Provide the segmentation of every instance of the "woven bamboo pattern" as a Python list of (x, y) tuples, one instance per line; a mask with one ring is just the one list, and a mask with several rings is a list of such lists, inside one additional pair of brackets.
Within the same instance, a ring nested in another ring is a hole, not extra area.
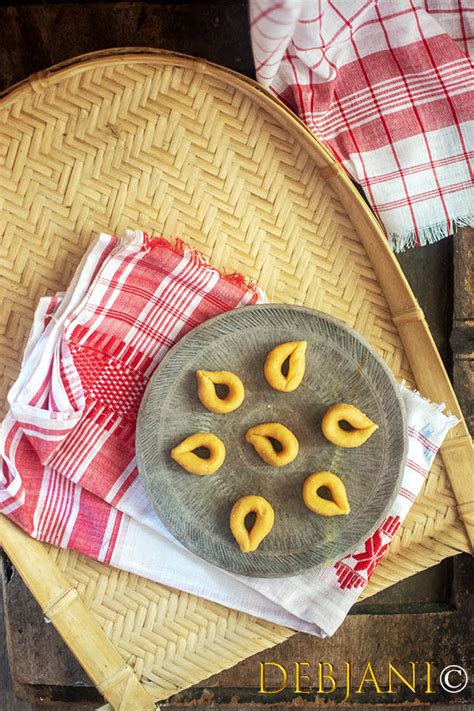
[[(99, 231), (122, 233), (129, 226), (170, 237), (179, 236), (194, 245), (221, 270), (242, 272), (265, 289), (271, 301), (311, 306), (347, 322), (377, 349), (397, 377), (417, 386), (399, 333), (419, 315), (414, 301), (393, 321), (385, 293), (400, 289), (397, 282), (386, 283), (375, 271), (392, 262), (375, 221), (370, 222), (354, 190), (340, 178), (340, 169), (295, 118), (254, 83), (204, 62), (167, 53), (128, 50), (101, 53), (34, 77), (8, 93), (0, 104), (1, 245), (0, 278), (1, 317), (0, 354), (2, 401), (16, 376), (35, 305), (40, 297), (65, 288), (88, 244)], [(51, 564), (65, 576), (126, 663), (131, 666), (154, 699), (161, 699), (290, 636), (290, 631), (97, 563), (75, 553), (46, 546)], [(442, 459), (438, 456), (425, 487), (367, 588), (367, 596), (471, 546)], [(22, 552), (7, 542), (2, 541), (14, 561)], [(463, 429), (455, 445), (466, 442)]]

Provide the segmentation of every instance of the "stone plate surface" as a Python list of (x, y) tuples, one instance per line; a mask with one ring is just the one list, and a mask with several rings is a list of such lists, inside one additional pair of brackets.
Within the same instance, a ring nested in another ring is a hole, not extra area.
[[(397, 384), (387, 366), (365, 340), (341, 322), (309, 308), (287, 305), (264, 304), (240, 308), (210, 319), (181, 339), (166, 355), (148, 385), (139, 412), (136, 443), (139, 471), (157, 513), (173, 535), (192, 552), (213, 564), (233, 572), (251, 576), (272, 577), (293, 575), (311, 567), (325, 565), (350, 552), (374, 532), (388, 511), (400, 487), (406, 452), (406, 430), (405, 415)], [(229, 529), (229, 513), (236, 499), (253, 493), (267, 498), (275, 510), (275, 526), (256, 552), (242, 554)], [(337, 401), (355, 404), (379, 425), (379, 430), (361, 447), (353, 449), (338, 448), (325, 440), (319, 427), (325, 408)], [(203, 477), (190, 475), (171, 459), (169, 451), (191, 433), (210, 431), (224, 440), (227, 453), (223, 466), (214, 475)], [(273, 390), (264, 379), (263, 364), (269, 351), (277, 344), (292, 340), (308, 341), (305, 376), (299, 388), (290, 394)], [(197, 397), (195, 370), (231, 370), (243, 380), (246, 396), (241, 407), (229, 415), (207, 412)], [(300, 453), (293, 463), (278, 469), (265, 464), (245, 439), (246, 430), (255, 424), (278, 421), (293, 431), (300, 443)], [(330, 470), (343, 478), (352, 512), (347, 516), (325, 517), (309, 512), (302, 499), (303, 482), (308, 475), (319, 470)]]

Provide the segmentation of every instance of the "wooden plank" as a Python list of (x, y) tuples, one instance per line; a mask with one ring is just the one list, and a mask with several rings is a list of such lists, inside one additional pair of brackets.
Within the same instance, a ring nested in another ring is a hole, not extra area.
[(451, 356), (449, 340), (452, 326), (453, 294), (453, 238), (448, 238), (432, 245), (428, 245), (419, 249), (411, 249), (397, 255), (401, 267), (425, 315), (435, 342), (448, 372), (451, 376)]
[[(19, 700), (14, 695), (7, 655), (6, 637), (8, 629), (8, 625), (5, 620), (3, 614), (0, 614), (0, 699), (2, 711), (32, 711), (30, 704)], [(0, 585), (0, 610), (3, 610), (3, 589)]]
[(474, 287), (474, 228), (463, 228), (454, 242), (454, 315), (451, 345), (453, 352), (453, 377), (459, 401), (471, 433), (474, 432), (474, 404), (473, 400), (474, 386), (474, 305), (473, 301)]
[(78, 687), (91, 687), (92, 685), (88, 677), (82, 670), (74, 656), (64, 644), (54, 626), (46, 621), (40, 608), (23, 582), (8, 560), (4, 557), (3, 574), (3, 595), (5, 602), (5, 622), (8, 632), (9, 655), (13, 662), (13, 673), (15, 681), (20, 684), (51, 685), (68, 685), (72, 683)]
[[(12, 639), (12, 630), (11, 619), (0, 614), (0, 711), (91, 711), (91, 705), (84, 703), (84, 698), (78, 704), (55, 702), (53, 706), (48, 701), (55, 699), (54, 689), (45, 687), (32, 687), (19, 684), (11, 675), (9, 660), (8, 649), (19, 651)], [(42, 643), (41, 632), (48, 634), (47, 627), (53, 630), (63, 648), (58, 653), (50, 647), (51, 659), (43, 656), (42, 663), (47, 666), (60, 665), (65, 651), (69, 655), (69, 650), (65, 647), (51, 625), (46, 626), (44, 619), (40, 625), (36, 617), (41, 615), (39, 607), (32, 597), (25, 585), (21, 582), (20, 596), (16, 603), (24, 622), (35, 627), (36, 634), (30, 639), (25, 630), (18, 629), (30, 643)], [(3, 608), (4, 589), (12, 579), (21, 580), (7, 563), (0, 571), (0, 612)], [(90, 697), (95, 707), (101, 698), (94, 690), (94, 697)], [(33, 619), (28, 618), (32, 607), (34, 612)], [(26, 660), (30, 654), (26, 652)], [(27, 599), (22, 600), (21, 596)], [(35, 704), (39, 701), (40, 705)]]
[(65, 3), (26, 5), (12, 2), (0, 9), (0, 91), (33, 73), (70, 58), (90, 51), (125, 46), (156, 47), (178, 51), (218, 62), (249, 76), (255, 76), (248, 29), (248, 13), (246, 0), (234, 0), (230, 2), (149, 3), (145, 2)]

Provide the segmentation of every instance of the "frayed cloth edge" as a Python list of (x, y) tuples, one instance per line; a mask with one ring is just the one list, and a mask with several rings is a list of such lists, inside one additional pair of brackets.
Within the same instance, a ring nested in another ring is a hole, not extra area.
[(160, 235), (154, 236), (148, 236), (145, 232), (145, 244), (150, 247), (161, 246), (170, 250), (177, 254), (193, 261), (204, 267), (217, 272), (224, 281), (238, 288), (249, 290), (255, 293), (260, 293), (256, 283), (240, 272), (235, 272), (223, 273), (210, 264), (207, 258), (197, 249), (189, 245), (186, 241), (181, 238), (168, 239)]
[(450, 429), (456, 425), (459, 424), (460, 420), (457, 416), (451, 414), (449, 411), (445, 412), (446, 406), (444, 402), (440, 403), (435, 403), (423, 395), (416, 389), (408, 387), (406, 382), (404, 379), (400, 384), (401, 392), (407, 392), (418, 397), (425, 407), (427, 414), (432, 414), (435, 412), (441, 415), (445, 418), (448, 429)]
[(471, 214), (463, 217), (459, 217), (425, 226), (402, 235), (394, 232), (389, 232), (388, 235), (389, 242), (394, 252), (399, 253), (413, 247), (436, 243), (454, 234), (459, 228), (474, 226), (474, 215)]

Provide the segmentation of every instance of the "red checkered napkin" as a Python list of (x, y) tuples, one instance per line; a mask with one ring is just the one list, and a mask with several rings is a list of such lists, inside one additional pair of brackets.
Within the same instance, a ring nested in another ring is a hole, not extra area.
[(320, 140), (326, 144), (356, 182), (361, 185), (370, 204), (386, 231), (395, 250), (433, 242), (453, 233), (456, 227), (474, 224), (474, 198), (472, 160), (474, 152), (474, 82), (469, 54), (474, 36), (474, 6), (465, 0), (450, 2), (445, 0), (295, 0), (250, 0), (251, 31), (257, 78), (296, 112)]
[(188, 331), (212, 316), (265, 298), (255, 286), (246, 286), (240, 275), (222, 276), (192, 250), (136, 231), (122, 240), (103, 234), (83, 260), (66, 294), (40, 301), (18, 379), (9, 394), (10, 409), (1, 430), (2, 476), (0, 482), (0, 510), (35, 538), (78, 551), (134, 573), (278, 623), (323, 636), (335, 631), (360, 593), (421, 488), (437, 450), (449, 428), (457, 421), (402, 387), (409, 428), (409, 451), (401, 490), (389, 514), (377, 532), (357, 550), (334, 565), (289, 578), (266, 580), (233, 575), (199, 559), (175, 540), (154, 513), (137, 474), (134, 445), (136, 414), (147, 383), (166, 352)]

